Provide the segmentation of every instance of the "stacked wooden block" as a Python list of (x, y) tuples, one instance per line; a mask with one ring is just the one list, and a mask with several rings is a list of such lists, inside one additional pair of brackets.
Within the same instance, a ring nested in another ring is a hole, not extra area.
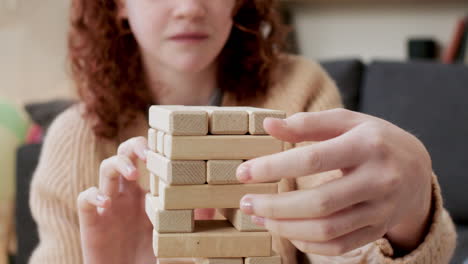
[[(264, 229), (253, 224), (250, 217), (239, 210), (240, 199), (247, 194), (267, 194), (278, 193), (278, 183), (242, 184), (236, 179), (236, 168), (246, 160), (283, 151), (283, 143), (266, 134), (263, 128), (263, 121), (266, 117), (285, 118), (285, 113), (281, 111), (246, 107), (199, 107), (177, 106), (151, 106), (149, 116), (150, 128), (148, 134), (148, 142), (151, 150), (147, 159), (147, 167), (150, 172), (151, 193), (146, 197), (146, 211), (154, 226), (153, 245), (155, 255), (159, 258), (196, 258), (200, 264), (264, 264), (281, 264), (281, 258), (273, 254), (271, 235)], [(198, 208), (216, 208), (227, 220), (194, 220), (194, 210)]]

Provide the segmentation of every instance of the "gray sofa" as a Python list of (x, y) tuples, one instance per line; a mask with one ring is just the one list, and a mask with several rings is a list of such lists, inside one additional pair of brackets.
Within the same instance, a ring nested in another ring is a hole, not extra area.
[(458, 246), (452, 264), (468, 264), (468, 110), (468, 67), (461, 65), (447, 65), (425, 62), (412, 62), (406, 63), (377, 61), (366, 66), (357, 60), (323, 62), (323, 66), (335, 80), (341, 91), (347, 108), (380, 117), (400, 126), (418, 137), (427, 147), (432, 157), (434, 171), (438, 176), (442, 189), (445, 205), (457, 225), (458, 237)]
[[(468, 258), (468, 196), (464, 193), (468, 191), (468, 125), (468, 67), (419, 62), (402, 63), (394, 62), (374, 62), (366, 66), (358, 60), (329, 61), (321, 63), (336, 82), (342, 94), (345, 105), (349, 109), (375, 115), (390, 121), (410, 131), (423, 141), (432, 155), (434, 169), (440, 179), (446, 206), (457, 225), (458, 233), (458, 246), (451, 264), (463, 264)], [(19, 248), (15, 263), (25, 264), (38, 240), (36, 226), (31, 217), (28, 205), (29, 185), (32, 173), (36, 165), (41, 145), (25, 145), (18, 150), (17, 169), (17, 229)]]

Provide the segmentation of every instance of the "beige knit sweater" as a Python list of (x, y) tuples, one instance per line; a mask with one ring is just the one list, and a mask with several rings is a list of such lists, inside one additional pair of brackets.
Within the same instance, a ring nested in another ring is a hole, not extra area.
[[(135, 124), (125, 131), (115, 140), (109, 141), (96, 138), (91, 129), (89, 121), (81, 117), (82, 107), (78, 104), (60, 115), (52, 125), (45, 140), (38, 167), (33, 178), (30, 202), (33, 215), (39, 227), (40, 243), (29, 261), (33, 264), (75, 264), (82, 263), (76, 201), (78, 194), (89, 187), (98, 185), (98, 173), (99, 165), (102, 160), (115, 154), (118, 144), (131, 137), (146, 135), (148, 126), (143, 116), (135, 120)], [(234, 100), (232, 95), (226, 94), (223, 99), (223, 106), (239, 105), (247, 105), (284, 110), (290, 115), (297, 112), (324, 110), (341, 106), (340, 97), (335, 85), (319, 66), (296, 57), (285, 57), (276, 77), (276, 83), (269, 91), (265, 98), (241, 102)], [(433, 192), (434, 202), (431, 228), (423, 243), (412, 253), (401, 259), (392, 259), (392, 247), (385, 239), (381, 239), (364, 247), (340, 257), (325, 257), (310, 255), (301, 262), (322, 263), (390, 263), (439, 264), (448, 263), (455, 246), (455, 233), (453, 223), (443, 207), (439, 188), (435, 176)], [(274, 249), (282, 255), (284, 264), (296, 264), (296, 250), (286, 239), (274, 238)], [(298, 188), (306, 188), (324, 181), (326, 177), (308, 177), (296, 182), (282, 182), (281, 191), (288, 191)]]

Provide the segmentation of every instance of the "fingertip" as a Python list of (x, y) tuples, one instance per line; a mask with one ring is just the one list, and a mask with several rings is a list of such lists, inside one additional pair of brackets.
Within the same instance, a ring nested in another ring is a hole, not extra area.
[(265, 130), (270, 134), (274, 134), (275, 132), (283, 130), (287, 128), (287, 123), (285, 119), (283, 119), (267, 117), (267, 118), (264, 119), (263, 125)]
[(139, 174), (138, 170), (135, 169), (129, 174), (127, 179), (131, 181), (134, 181), (138, 179), (139, 175)]
[(251, 215), (251, 220), (254, 224), (258, 226), (265, 227), (265, 223), (266, 219), (263, 217), (255, 216), (256, 215), (252, 216)]
[(123, 176), (126, 180), (132, 181), (137, 179), (138, 177), (138, 171), (134, 163), (130, 161), (127, 161), (123, 168), (124, 169), (120, 171)]
[(272, 136), (282, 141), (294, 143), (300, 142), (301, 141), (291, 127), (289, 122), (288, 119), (266, 118), (264, 121), (264, 127), (266, 132)]
[(254, 214), (253, 197), (250, 195), (246, 195), (241, 199), (240, 204), (240, 210), (245, 214), (249, 215), (253, 215)]
[(239, 166), (236, 171), (236, 175), (238, 180), (243, 183), (249, 182), (252, 178), (251, 173), (251, 164), (247, 162), (244, 163), (240, 165)]
[(111, 202), (111, 198), (110, 197), (103, 194), (98, 194), (96, 197), (97, 202), (99, 207), (106, 208), (110, 207)]

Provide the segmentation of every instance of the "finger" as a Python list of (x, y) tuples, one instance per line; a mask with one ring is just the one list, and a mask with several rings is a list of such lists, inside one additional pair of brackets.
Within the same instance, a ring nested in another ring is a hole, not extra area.
[(329, 256), (340, 256), (345, 254), (355, 249), (362, 247), (379, 239), (383, 237), (385, 233), (385, 228), (378, 226), (367, 226), (353, 232), (338, 238), (332, 240), (327, 242), (311, 242), (295, 240), (291, 240), (295, 247), (301, 251), (305, 253)]
[(264, 126), (267, 132), (274, 137), (286, 142), (297, 143), (305, 141), (322, 141), (336, 137), (350, 130), (364, 120), (364, 115), (359, 113), (343, 109), (334, 109), (325, 111), (317, 112), (297, 113), (284, 120), (268, 118), (264, 120)]
[(362, 143), (363, 138), (359, 131), (355, 130), (329, 140), (298, 148), (296, 148), (283, 152), (250, 160), (240, 165), (237, 170), (237, 177), (241, 182), (246, 183), (272, 182), (280, 180), (284, 178), (297, 178), (327, 171), (354, 167), (364, 162), (370, 154)]
[(149, 151), (148, 144), (146, 138), (142, 137), (136, 137), (128, 140), (119, 145), (117, 152), (118, 155), (124, 155), (128, 157), (132, 160), (136, 158), (138, 158), (144, 161), (146, 161), (147, 151)]
[(382, 195), (379, 190), (379, 182), (371, 179), (376, 175), (369, 175), (362, 170), (357, 170), (349, 174), (311, 189), (276, 194), (254, 195), (247, 195), (242, 198), (240, 205), (241, 210), (246, 214), (254, 215), (272, 219), (300, 219), (325, 217), (349, 207), (367, 201), (372, 200)]
[(119, 193), (121, 181), (136, 181), (138, 177), (138, 173), (136, 169), (131, 160), (127, 157), (122, 155), (118, 155), (107, 159), (102, 162), (100, 168), (100, 183), (99, 187), (102, 192), (107, 196), (112, 197)]
[(77, 199), (77, 206), (79, 218), (81, 223), (86, 224), (92, 224), (95, 220), (98, 215), (97, 208), (109, 208), (111, 202), (110, 198), (103, 194), (99, 192), (99, 191), (96, 187), (92, 187), (80, 193)]
[(286, 220), (264, 219), (264, 226), (272, 233), (290, 240), (299, 240), (313, 242), (324, 242), (329, 241), (370, 225), (376, 224), (376, 208), (368, 203), (362, 203), (357, 205), (347, 208), (330, 216), (316, 219)]
[(195, 209), (194, 212), (194, 216), (195, 220), (213, 220), (216, 210), (212, 208), (204, 208), (200, 209)]

